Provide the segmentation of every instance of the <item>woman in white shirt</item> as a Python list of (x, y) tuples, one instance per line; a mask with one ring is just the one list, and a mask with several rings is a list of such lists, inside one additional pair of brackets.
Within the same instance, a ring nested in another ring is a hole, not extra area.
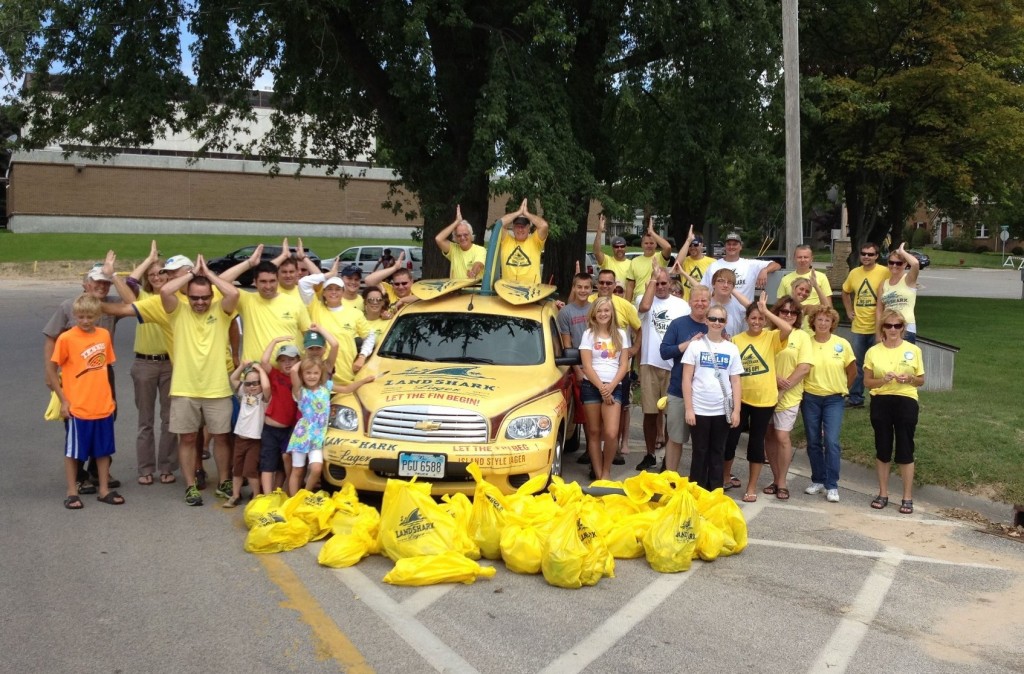
[(623, 392), (619, 385), (628, 371), (629, 360), (624, 351), (630, 346), (628, 334), (618, 326), (614, 307), (610, 298), (597, 298), (592, 304), (587, 317), (588, 328), (583, 334), (580, 345), (582, 368), (585, 378), (581, 385), (581, 393), (586, 419), (587, 450), (592, 462), (591, 479), (610, 479), (611, 467), (616, 451)]

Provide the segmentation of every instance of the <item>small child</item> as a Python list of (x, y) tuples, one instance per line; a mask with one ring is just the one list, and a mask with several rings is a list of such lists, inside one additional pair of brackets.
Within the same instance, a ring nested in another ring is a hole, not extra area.
[(65, 420), (65, 474), (68, 490), (63, 506), (70, 510), (82, 509), (83, 505), (78, 492), (78, 462), (94, 458), (97, 466), (99, 480), (98, 501), (113, 505), (125, 504), (125, 499), (115, 491), (109, 490), (109, 467), (115, 450), (114, 433), (114, 414), (116, 407), (111, 389), (108, 370), (116, 360), (109, 331), (96, 325), (101, 315), (100, 299), (84, 293), (73, 302), (71, 309), (77, 324), (57, 337), (51, 359), (46, 365), (46, 381), (61, 401), (61, 415)]
[[(261, 364), (263, 371), (268, 374), (269, 386), (268, 404), (261, 436), (259, 467), (262, 493), (269, 494), (276, 488), (285, 485), (291, 468), (290, 461), (283, 461), (292, 432), (299, 417), (298, 407), (292, 397), (290, 372), (300, 361), (299, 351), (294, 345), (281, 343), (293, 340), (293, 336), (283, 336), (271, 340), (263, 354)], [(271, 362), (276, 350), (276, 360)]]
[[(301, 412), (301, 417), (295, 427), (288, 445), (292, 468), (288, 483), (288, 493), (293, 496), (302, 486), (307, 463), (309, 464), (309, 474), (305, 478), (305, 488), (312, 491), (319, 482), (323, 463), (323, 446), (328, 424), (333, 383), (330, 378), (338, 352), (336, 339), (330, 333), (313, 324), (310, 330), (323, 336), (331, 347), (325, 361), (308, 352), (299, 365), (291, 370), (292, 394)], [(352, 393), (364, 384), (374, 380), (372, 376), (338, 388), (338, 393)]]
[(223, 508), (235, 508), (240, 501), (243, 478), (247, 480), (254, 497), (261, 493), (259, 462), (265, 413), (269, 402), (272, 397), (270, 382), (265, 372), (255, 363), (248, 361), (241, 364), (229, 377), (239, 403), (238, 417), (234, 427), (235, 436), (233, 452), (232, 489), (230, 498), (224, 503)]

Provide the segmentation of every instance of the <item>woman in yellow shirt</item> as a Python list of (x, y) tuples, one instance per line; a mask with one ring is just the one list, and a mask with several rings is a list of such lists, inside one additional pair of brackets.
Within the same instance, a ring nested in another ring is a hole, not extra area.
[(840, 433), (844, 412), (844, 398), (857, 375), (856, 361), (852, 347), (848, 341), (833, 334), (839, 322), (838, 313), (830, 307), (818, 305), (808, 309), (808, 320), (814, 331), (811, 344), (811, 370), (804, 380), (804, 392), (801, 407), (807, 438), (807, 450), (812, 472), (812, 483), (804, 492), (813, 495), (825, 491), (828, 502), (839, 502), (838, 484), (841, 452)]
[(362, 293), (364, 304), (364, 313), (371, 330), (375, 333), (376, 339), (376, 343), (379, 343), (384, 329), (389, 325), (390, 320), (382, 317), (389, 307), (388, 297), (376, 286), (368, 286)]
[(879, 495), (870, 503), (873, 509), (883, 509), (888, 503), (888, 483), (895, 439), (895, 455), (903, 485), (903, 495), (899, 512), (905, 514), (913, 513), (912, 489), (914, 472), (914, 438), (919, 412), (917, 388), (924, 384), (924, 369), (921, 349), (905, 339), (907, 324), (901, 313), (889, 308), (882, 313), (879, 329), (879, 341), (865, 353), (864, 382), (871, 392), (870, 417), (875, 436), (877, 474), (879, 482)]
[[(741, 392), (740, 425), (730, 428), (726, 441), (724, 459), (724, 480), (728, 480), (742, 429), (749, 422), (747, 453), (749, 468), (747, 488), (742, 500), (746, 502), (755, 502), (757, 498), (757, 483), (765, 458), (765, 437), (777, 403), (779, 394), (777, 382), (776, 354), (782, 349), (782, 341), (788, 338), (793, 329), (791, 325), (773, 314), (766, 306), (766, 293), (761, 293), (757, 304), (748, 302), (742, 294), (736, 292), (737, 300), (747, 304), (745, 315), (748, 329), (733, 337), (732, 341), (739, 350), (743, 371), (740, 378)], [(777, 330), (764, 330), (767, 321), (774, 324)]]

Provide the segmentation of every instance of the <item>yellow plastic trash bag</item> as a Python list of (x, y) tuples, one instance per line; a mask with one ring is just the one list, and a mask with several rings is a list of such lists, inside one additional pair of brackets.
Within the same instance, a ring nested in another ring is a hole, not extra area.
[(255, 497), (245, 506), (243, 517), (246, 527), (250, 529), (256, 524), (260, 517), (271, 511), (279, 510), (288, 497), (280, 488), (270, 494), (266, 494)]
[(660, 515), (660, 510), (647, 509), (643, 511), (630, 514), (616, 520), (610, 530), (604, 534), (605, 543), (612, 556), (618, 559), (630, 559), (644, 556), (644, 538), (654, 522)]
[(334, 493), (331, 498), (334, 503), (336, 510), (341, 510), (352, 513), (356, 510), (356, 505), (359, 504), (358, 494), (354, 486), (347, 482), (342, 488)]
[(530, 521), (510, 513), (502, 533), (500, 543), (501, 557), (510, 571), (522, 574), (535, 574), (540, 573), (545, 541), (550, 531), (552, 521), (544, 522)]
[(496, 486), (485, 481), (477, 464), (473, 461), (466, 469), (472, 475), (476, 482), (468, 526), (468, 533), (473, 542), (477, 545), (482, 556), (493, 560), (501, 558), (500, 543), (501, 534), (506, 522), (505, 514), (509, 507), (506, 498)]
[(643, 471), (637, 475), (625, 480), (622, 486), (626, 496), (635, 503), (645, 503), (654, 502), (656, 506), (666, 504), (669, 497), (689, 482), (671, 470), (660, 473), (651, 473)]
[(44, 412), (44, 421), (57, 421), (62, 420), (60, 399), (55, 392), (51, 391), (47, 406)]
[(431, 498), (429, 484), (389, 479), (386, 485), (382, 505), (378, 539), (382, 553), (396, 561), (401, 558), (440, 554), (456, 549), (456, 521)]
[(481, 552), (476, 542), (470, 537), (470, 522), (473, 505), (465, 494), (457, 493), (453, 495), (448, 494), (442, 495), (443, 508), (454, 520), (456, 525), (454, 543), (454, 550), (473, 560), (480, 559)]
[(725, 540), (722, 530), (712, 524), (703, 518), (703, 516), (699, 516), (701, 521), (698, 530), (698, 534), (694, 554), (704, 561), (714, 561), (722, 552)]
[(597, 533), (583, 524), (580, 519), (580, 503), (573, 503), (562, 511), (555, 520), (550, 534), (545, 542), (542, 558), (541, 569), (546, 581), (551, 585), (573, 589), (586, 585), (594, 585), (604, 576), (614, 577), (614, 559)]
[(383, 578), (384, 582), (395, 585), (408, 586), (422, 586), (443, 583), (457, 583), (472, 584), (478, 577), (491, 578), (497, 573), (494, 567), (482, 566), (477, 563), (456, 552), (451, 551), (442, 554), (402, 558), (397, 560), (394, 568)]
[(368, 533), (372, 538), (377, 538), (380, 520), (380, 515), (376, 509), (371, 506), (357, 502), (336, 510), (330, 521), (331, 532), (335, 535), (342, 535), (350, 533), (356, 529), (360, 529)]
[(552, 476), (549, 490), (555, 501), (561, 508), (565, 508), (571, 504), (582, 500), (583, 494), (581, 487), (577, 482), (567, 483), (559, 476)]
[(318, 561), (321, 565), (333, 568), (342, 568), (351, 566), (359, 562), (363, 558), (373, 553), (376, 547), (376, 541), (362, 528), (357, 528), (350, 533), (346, 534), (337, 534), (328, 539), (321, 549), (318, 555)]
[(654, 570), (663, 573), (672, 573), (689, 570), (699, 534), (700, 516), (693, 499), (688, 491), (682, 490), (673, 495), (667, 505), (657, 511), (659, 515), (643, 539), (647, 561)]
[(331, 519), (335, 513), (336, 507), (330, 495), (324, 491), (314, 493), (301, 488), (296, 494), (287, 500), (280, 508), (287, 520), (298, 519), (306, 524), (310, 533), (310, 540), (320, 540), (331, 532)]
[(280, 511), (274, 510), (259, 516), (254, 525), (247, 534), (244, 545), (245, 551), (252, 553), (274, 553), (291, 550), (305, 545), (309, 540), (309, 528), (303, 521), (296, 519), (288, 521)]
[(724, 537), (723, 546), (719, 556), (727, 556), (740, 553), (748, 544), (748, 530), (742, 511), (734, 500), (724, 495), (720, 489), (715, 489), (709, 496), (702, 514), (707, 522), (721, 530)]

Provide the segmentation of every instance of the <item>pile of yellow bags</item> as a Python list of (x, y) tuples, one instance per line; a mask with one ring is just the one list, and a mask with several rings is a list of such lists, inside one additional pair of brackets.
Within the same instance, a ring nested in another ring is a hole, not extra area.
[(579, 484), (554, 478), (545, 492), (546, 475), (531, 480), (510, 496), (484, 480), (477, 465), (468, 467), (477, 483), (472, 501), (463, 494), (445, 495), (439, 503), (432, 498), (428, 483), (388, 480), (380, 512), (360, 502), (351, 485), (332, 495), (301, 490), (290, 499), (281, 491), (255, 498), (245, 509), (244, 518), (249, 529), (244, 549), (257, 554), (290, 550), (331, 534), (318, 555), (319, 564), (335, 568), (351, 566), (369, 554), (382, 554), (396, 562), (383, 581), (398, 585), (426, 585), (445, 582), (473, 583), (477, 578), (493, 578), (496, 568), (477, 564), (478, 559), (502, 560), (511, 572), (542, 575), (549, 584), (570, 589), (595, 584), (605, 577), (614, 577), (615, 560), (645, 556), (652, 569), (664, 573), (687, 571), (695, 557), (707, 561), (741, 552), (747, 546), (747, 526), (739, 506), (719, 489), (710, 493), (675, 473), (641, 473), (622, 482), (595, 482), (592, 487), (609, 487), (614, 493), (598, 496), (584, 494)]

